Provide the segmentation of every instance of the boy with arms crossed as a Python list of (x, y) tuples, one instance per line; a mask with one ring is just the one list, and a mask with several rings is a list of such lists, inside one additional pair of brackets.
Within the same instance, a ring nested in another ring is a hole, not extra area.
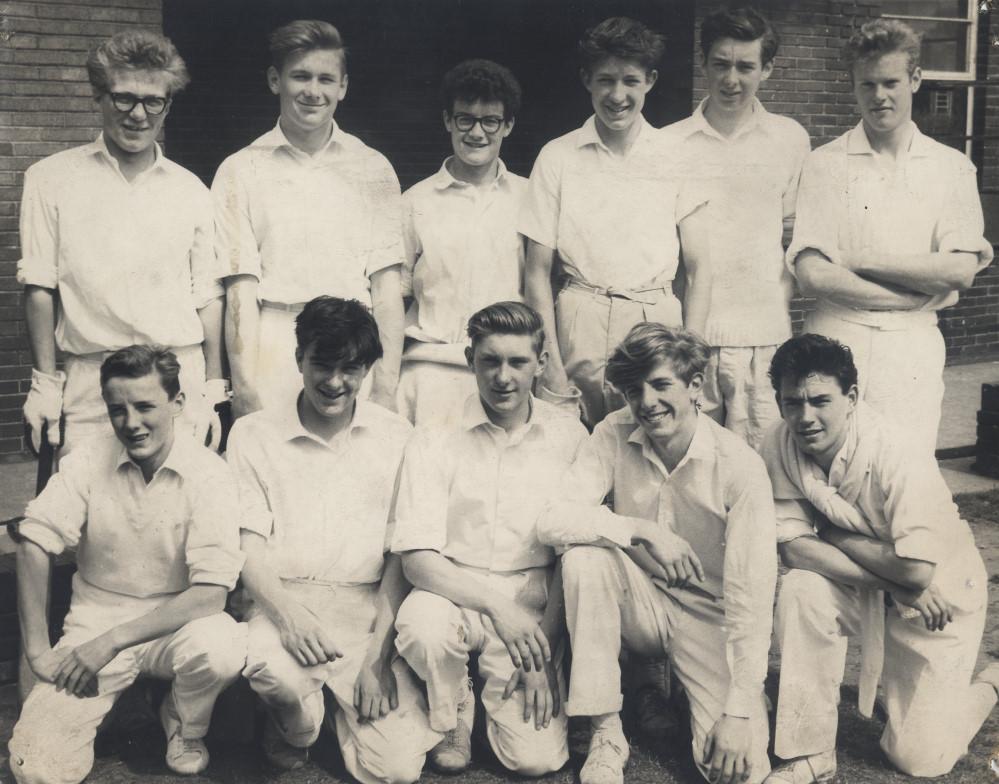
[[(217, 695), (236, 679), (245, 662), (245, 627), (223, 613), (227, 592), (235, 585), (243, 559), (238, 547), (238, 502), (231, 474), (221, 458), (174, 428), (185, 404), (175, 354), (155, 346), (131, 346), (113, 353), (100, 365), (101, 388), (115, 437), (94, 437), (69, 454), (42, 494), (29, 504), (19, 530), (23, 539), (18, 552), (18, 600), (24, 650), (38, 680), (27, 698), (9, 744), (11, 769), (18, 784), (76, 784), (86, 777), (93, 763), (93, 742), (98, 727), (120, 693), (142, 673), (173, 681), (159, 712), (167, 737), (166, 764), (177, 773), (194, 774), (206, 769), (210, 758), (203, 742)], [(62, 639), (50, 649), (45, 602), (52, 555), (75, 546), (78, 565)]]
[(407, 589), (397, 555), (385, 556), (389, 515), (402, 451), (412, 428), (403, 418), (357, 396), (367, 374), (382, 354), (377, 325), (365, 307), (356, 301), (322, 296), (308, 303), (296, 319), (297, 357), (302, 387), (298, 396), (237, 420), (231, 432), (226, 455), (237, 477), (241, 503), (241, 543), (247, 559), (241, 579), (250, 597), (248, 651), (244, 675), (264, 702), (269, 716), (264, 738), (264, 753), (278, 768), (295, 769), (304, 765), (324, 719), (323, 685), (329, 686), (334, 698), (336, 736), (348, 772), (364, 784), (405, 784), (418, 780), (427, 751), (441, 738), (427, 724), (425, 702), (405, 664), (394, 655), (394, 617)]
[(431, 727), (447, 735), (430, 757), (437, 769), (459, 772), (471, 762), (470, 737), (475, 709), (467, 667), (470, 652), (477, 651), (490, 746), (504, 766), (523, 775), (539, 776), (561, 768), (568, 758), (565, 715), (560, 709), (560, 674), (551, 654), (557, 650), (562, 611), (561, 586), (553, 551), (538, 542), (535, 521), (586, 433), (578, 419), (530, 395), (533, 382), (544, 370), (543, 327), (540, 315), (519, 302), (499, 302), (476, 312), (469, 321), (467, 358), (479, 389), (465, 401), (460, 421), (419, 429), (407, 447), (397, 505), (393, 551), (402, 554), (406, 576), (415, 588), (399, 610), (397, 648), (427, 685)]

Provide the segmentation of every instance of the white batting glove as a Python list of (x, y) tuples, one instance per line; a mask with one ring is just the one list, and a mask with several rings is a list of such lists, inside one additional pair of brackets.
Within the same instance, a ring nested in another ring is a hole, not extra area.
[(40, 451), (42, 430), (47, 425), (47, 442), (57, 448), (60, 444), (59, 426), (63, 405), (63, 391), (66, 379), (65, 373), (59, 370), (54, 374), (48, 374), (32, 368), (31, 385), (23, 409), (23, 417), (29, 427), (31, 444), (36, 454)]

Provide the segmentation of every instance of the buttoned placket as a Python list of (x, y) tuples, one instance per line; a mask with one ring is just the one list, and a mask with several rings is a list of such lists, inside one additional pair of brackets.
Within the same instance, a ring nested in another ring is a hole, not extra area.
[[(497, 528), (506, 517), (504, 508), (507, 500), (502, 490), (510, 485), (505, 479), (508, 460), (508, 453), (524, 441), (532, 427), (532, 423), (528, 422), (511, 432), (491, 423), (482, 426), (490, 438), (496, 451), (496, 480), (493, 484), (496, 494), (493, 505), (494, 511), (491, 522), (490, 531), (490, 572), (496, 568), (496, 544)], [(516, 460), (518, 456), (514, 455), (512, 459)]]

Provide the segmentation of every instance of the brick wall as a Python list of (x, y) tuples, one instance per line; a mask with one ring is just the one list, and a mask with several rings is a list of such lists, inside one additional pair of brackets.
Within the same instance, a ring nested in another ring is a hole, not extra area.
[(100, 130), (100, 119), (93, 102), (84, 67), (86, 54), (94, 42), (132, 25), (161, 30), (161, 0), (47, 0), (43, 2), (6, 2), (0, 5), (0, 217), (0, 457), (23, 450), (20, 408), (29, 383), (31, 362), (24, 323), (21, 288), (15, 281), (16, 262), (19, 257), (17, 219), (24, 169), (42, 157), (93, 139)]

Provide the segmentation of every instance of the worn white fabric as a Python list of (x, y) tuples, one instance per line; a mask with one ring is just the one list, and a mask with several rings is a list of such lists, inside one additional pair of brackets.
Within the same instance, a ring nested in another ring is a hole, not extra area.
[[(403, 233), (405, 259), (402, 270), (403, 295), (414, 297), (406, 319), (406, 335), (421, 343), (457, 346), (450, 363), (461, 366), (465, 364), (463, 349), (467, 342), (466, 329), (468, 318), (478, 310), (494, 302), (521, 299), (524, 259), (524, 240), (517, 232), (517, 218), (527, 186), (527, 179), (508, 171), (502, 161), (498, 161), (498, 175), (491, 183), (479, 186), (457, 180), (448, 170), (450, 157), (435, 174), (417, 183), (403, 194)], [(423, 348), (418, 344), (407, 350), (407, 359), (412, 350)]]
[[(626, 407), (609, 415), (585, 441), (556, 498), (538, 522), (538, 536), (544, 543), (562, 547), (580, 544), (630, 546), (636, 519), (653, 520), (688, 541), (703, 566), (707, 578), (695, 588), (720, 604), (717, 621), (726, 628), (724, 650), (731, 678), (715, 698), (730, 715), (747, 716), (761, 695), (766, 674), (776, 576), (775, 516), (770, 484), (760, 457), (742, 440), (705, 416), (698, 416), (697, 429), (686, 454), (672, 472), (668, 472), (640, 426)], [(657, 582), (658, 587), (673, 597), (692, 590), (673, 589)], [(613, 491), (613, 511), (602, 503)]]
[(517, 229), (528, 238), (557, 251), (568, 279), (599, 287), (634, 290), (670, 285), (677, 270), (680, 246), (676, 225), (707, 200), (682, 181), (673, 153), (657, 131), (642, 118), (640, 133), (626, 156), (615, 156), (600, 139), (595, 122), (593, 115), (580, 128), (547, 143), (536, 158)]
[(235, 485), (228, 467), (218, 455), (179, 433), (168, 456), (148, 484), (123, 447), (113, 436), (95, 439), (70, 453), (42, 493), (28, 504), (19, 532), (52, 555), (75, 547), (78, 573), (90, 586), (121, 596), (142, 598), (176, 594), (199, 582), (233, 588), (244, 560), (238, 541), (238, 504)]
[(459, 564), (499, 573), (552, 564), (554, 552), (537, 541), (536, 521), (557, 488), (560, 477), (571, 462), (586, 432), (580, 422), (552, 405), (532, 397), (530, 419), (511, 434), (489, 421), (477, 393), (466, 399), (460, 421), (445, 426), (418, 428), (406, 449), (396, 507), (392, 551), (400, 553), (420, 549), (435, 550)]
[(205, 335), (196, 311), (222, 295), (213, 244), (215, 231), (209, 192), (194, 174), (164, 157), (157, 144), (154, 164), (130, 182), (124, 177), (101, 136), (92, 143), (57, 153), (29, 167), (25, 175), (20, 220), (21, 257), (17, 272), (18, 282), (59, 291), (56, 343), (60, 349), (78, 356), (146, 342), (178, 347), (201, 343)]
[(731, 649), (727, 634), (728, 622), (724, 601), (697, 590), (662, 590), (622, 549), (583, 545), (570, 547), (562, 556), (567, 623), (574, 648), (567, 714), (593, 716), (619, 711), (622, 706), (620, 656), (621, 646), (643, 657), (659, 658), (666, 654), (690, 701), (693, 757), (703, 776), (708, 777), (703, 761), (704, 740), (723, 713), (747, 718), (752, 738), (749, 759), (752, 767), (749, 781), (756, 784), (766, 778), (770, 768), (766, 751), (770, 732), (762, 687), (740, 705), (731, 709), (731, 661)]
[(321, 688), (326, 685), (335, 697), (335, 719), (337, 739), (348, 772), (363, 784), (407, 784), (419, 779), (427, 753), (442, 737), (429, 727), (425, 698), (409, 669), (400, 658), (393, 665), (400, 705), (386, 716), (373, 721), (361, 722), (353, 703), (353, 688), (370, 641), (376, 610), (377, 583), (332, 586), (306, 581), (285, 581), (285, 588), (319, 619), (345, 655), (331, 663), (304, 667), (283, 647), (276, 625), (256, 607), (250, 609), (247, 659), (244, 674), (254, 691), (262, 698), (284, 739), (296, 747), (307, 747), (316, 742), (325, 712)]
[(349, 427), (327, 442), (306, 430), (299, 419), (296, 400), (292, 398), (280, 405), (242, 417), (235, 423), (228, 440), (227, 459), (234, 472), (239, 490), (241, 528), (266, 538), (272, 567), (281, 578), (306, 580), (329, 585), (375, 583), (381, 579), (384, 552), (390, 539), (389, 514), (403, 450), (412, 428), (402, 417), (367, 401), (358, 401)]
[(466, 398), (477, 393), (477, 384), (474, 372), (468, 367), (443, 362), (418, 360), (403, 362), (396, 400), (397, 411), (417, 427), (443, 425), (460, 419)]
[[(246, 657), (246, 625), (235, 622), (231, 616), (220, 613), (193, 620), (172, 634), (125, 649), (98, 673), (98, 695), (82, 698), (55, 689), (54, 684), (38, 681), (26, 699), (9, 745), (11, 770), (18, 784), (77, 784), (85, 778), (93, 763), (93, 741), (99, 725), (118, 697), (141, 674), (172, 681), (172, 694), (184, 738), (203, 738), (207, 732), (216, 697), (239, 676)], [(150, 612), (171, 597), (167, 596), (133, 597), (102, 590), (86, 582), (79, 574), (74, 576), (71, 607), (57, 648), (74, 647), (92, 640), (109, 629)]]
[[(66, 382), (63, 393), (64, 439), (58, 454), (61, 461), (77, 446), (95, 438), (112, 436), (113, 432), (105, 403), (101, 393), (100, 366), (111, 352), (101, 352), (87, 355), (67, 354), (64, 359)], [(202, 345), (171, 348), (180, 365), (179, 383), (185, 395), (184, 411), (174, 420), (177, 435), (193, 436), (206, 413), (203, 399), (205, 386), (205, 363)]]
[(714, 271), (711, 305), (703, 338), (713, 347), (746, 347), (778, 345), (792, 335), (788, 308), (792, 285), (784, 264), (783, 221), (794, 218), (799, 176), (805, 158), (811, 150), (808, 133), (798, 122), (788, 117), (769, 113), (755, 98), (749, 118), (730, 138), (720, 135), (703, 116), (707, 98), (700, 103), (691, 116), (665, 127), (661, 132), (680, 159), (684, 177), (698, 182), (701, 190), (711, 195), (707, 207), (711, 228), (711, 264)]
[(311, 156), (292, 146), (278, 126), (222, 162), (212, 183), (220, 276), (249, 275), (259, 279), (259, 299), (286, 304), (304, 303), (321, 294), (356, 299), (370, 306), (369, 277), (377, 271), (402, 262), (400, 188), (395, 173), (386, 158), (334, 124), (331, 137), (326, 147)]
[[(506, 768), (522, 775), (539, 776), (560, 769), (568, 759), (566, 713), (561, 711), (547, 728), (535, 729), (533, 714), (530, 722), (524, 723), (524, 691), (519, 689), (509, 700), (503, 700), (503, 691), (514, 670), (508, 651), (487, 617), (476, 612), (458, 607), (444, 597), (416, 589), (404, 600), (397, 617), (397, 649), (426, 685), (430, 711), (430, 725), (439, 732), (454, 729), (457, 721), (457, 701), (468, 676), (469, 653), (477, 653), (478, 676), (484, 681), (482, 700), (487, 720), (487, 736), (494, 752)], [(513, 600), (540, 622), (547, 603), (550, 568), (540, 567), (504, 573), (460, 567), (469, 580), (484, 583), (489, 590)], [(564, 686), (560, 664), (557, 669), (561, 694), (564, 702)]]
[(780, 419), (775, 393), (768, 374), (770, 365), (776, 351), (777, 345), (755, 346), (716, 346), (711, 349), (701, 399), (701, 412), (712, 417), (715, 421), (741, 436), (752, 448), (758, 449), (767, 430)]

